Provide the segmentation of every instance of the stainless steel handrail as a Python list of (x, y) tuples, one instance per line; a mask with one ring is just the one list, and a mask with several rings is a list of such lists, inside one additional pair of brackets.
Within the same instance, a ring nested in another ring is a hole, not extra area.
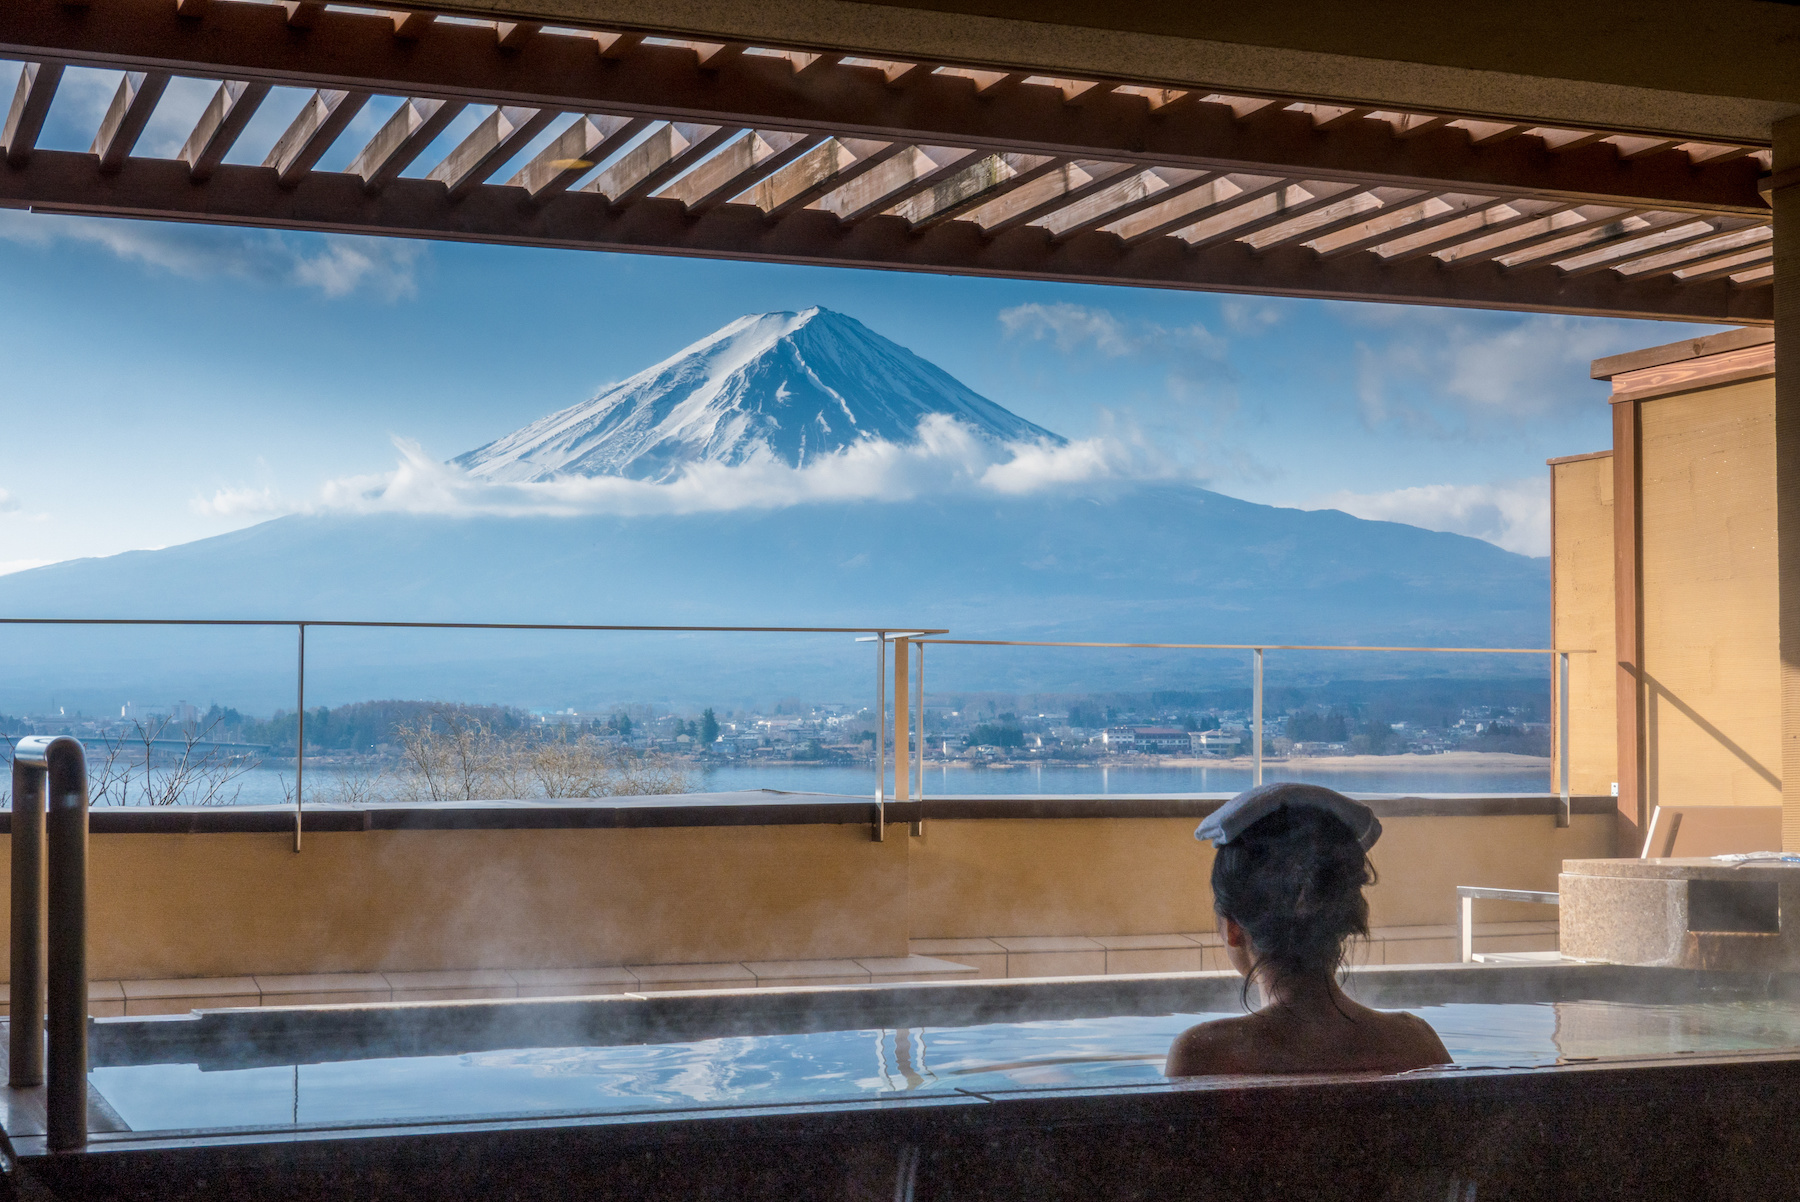
[(1468, 963), (1473, 961), (1473, 901), (1478, 900), (1497, 900), (1560, 906), (1559, 893), (1480, 886), (1458, 886), (1457, 893), (1459, 898), (1457, 939), (1461, 962)]
[[(45, 1085), (46, 1139), (51, 1152), (82, 1148), (87, 1142), (87, 1030), (88, 1014), (86, 937), (88, 798), (85, 752), (80, 742), (69, 736), (31, 736), (17, 742), (13, 758), (14, 802), (11, 837), (12, 875), (12, 979), (10, 983), (10, 1086)], [(42, 1047), (48, 1030), (47, 1067)]]

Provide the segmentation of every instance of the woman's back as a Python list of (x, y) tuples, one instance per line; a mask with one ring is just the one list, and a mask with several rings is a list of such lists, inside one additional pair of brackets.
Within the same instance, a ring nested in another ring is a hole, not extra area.
[(1437, 1034), (1424, 1020), (1404, 1012), (1382, 1012), (1355, 1003), (1339, 993), (1323, 1007), (1282, 1004), (1241, 1016), (1200, 1024), (1184, 1032), (1172, 1044), (1165, 1072), (1170, 1076), (1368, 1071), (1390, 1073), (1448, 1063), (1449, 1056)]

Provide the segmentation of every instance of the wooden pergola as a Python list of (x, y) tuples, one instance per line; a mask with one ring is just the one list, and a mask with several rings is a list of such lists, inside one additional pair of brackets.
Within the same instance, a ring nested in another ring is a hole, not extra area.
[[(296, 0), (9, 0), (0, 6), (0, 55), (25, 64), (4, 126), (0, 205), (44, 211), (528, 245), (1210, 290), (1740, 323), (1774, 319), (1769, 144), (1598, 126), (1536, 123), (1481, 113), (1334, 103), (1303, 95), (1228, 93), (1147, 80), (1038, 74), (1001, 62), (901, 59), (807, 45), (696, 39), (690, 32), (620, 24), (580, 26)], [(66, 67), (126, 72), (86, 154), (40, 148), (37, 140)], [(138, 156), (138, 138), (176, 77), (217, 81), (216, 93), (174, 158)], [(238, 147), (250, 118), (277, 87), (311, 93), (272, 146)], [(341, 172), (316, 166), (364, 107), (384, 96), (393, 113)], [(424, 157), (454, 119), (473, 108), (481, 118), (458, 145)]]

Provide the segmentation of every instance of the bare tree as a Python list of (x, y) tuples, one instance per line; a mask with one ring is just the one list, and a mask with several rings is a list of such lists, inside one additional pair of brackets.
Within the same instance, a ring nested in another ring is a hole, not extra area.
[[(234, 804), (241, 794), (243, 776), (261, 765), (258, 757), (246, 756), (235, 760), (210, 738), (220, 724), (216, 720), (203, 728), (192, 725), (178, 727), (170, 734), (171, 719), (162, 716), (148, 722), (134, 721), (132, 735), (119, 737), (102, 736), (89, 759), (90, 800), (95, 804), (166, 806), (185, 804), (212, 806)], [(172, 745), (161, 766), (156, 763), (160, 745)], [(136, 761), (135, 746), (142, 746), (143, 762)], [(137, 801), (132, 800), (135, 777)]]

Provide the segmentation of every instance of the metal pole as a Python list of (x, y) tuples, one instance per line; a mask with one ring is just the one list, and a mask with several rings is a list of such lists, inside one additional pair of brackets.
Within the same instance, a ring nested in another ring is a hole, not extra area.
[(893, 749), (894, 758), (893, 797), (895, 801), (907, 801), (911, 795), (912, 759), (910, 745), (911, 710), (909, 656), (910, 640), (901, 636), (893, 641)]
[(875, 841), (883, 841), (885, 836), (885, 814), (884, 809), (885, 791), (886, 751), (885, 737), (886, 709), (886, 632), (879, 632), (875, 641), (877, 653), (877, 717), (875, 727), (876, 818), (872, 834)]
[[(915, 702), (917, 706), (916, 737), (917, 786), (915, 796), (921, 804), (924, 799), (925, 759), (925, 720), (924, 716), (925, 702), (923, 665), (924, 646), (922, 642), (915, 645), (917, 682), (915, 693)], [(923, 824), (922, 817), (911, 825), (910, 835), (923, 836)]]
[(1263, 782), (1264, 769), (1263, 764), (1263, 648), (1253, 648), (1253, 731), (1254, 753), (1253, 786), (1260, 786)]
[(298, 627), (297, 703), (295, 805), (294, 853), (300, 853), (302, 844), (305, 694), (305, 642), (306, 624), (300, 623)]
[(12, 764), (12, 810), (10, 818), (11, 866), (11, 942), (9, 1086), (16, 1087), (41, 1085), (43, 1081), (43, 857), (46, 773), (43, 767), (27, 761), (27, 745), (48, 742), (40, 737), (21, 741)]
[(1571, 824), (1570, 774), (1570, 667), (1569, 652), (1558, 652), (1559, 684), (1559, 727), (1558, 736), (1560, 788), (1560, 802), (1556, 826), (1567, 827)]
[(88, 792), (84, 749), (78, 741), (67, 736), (51, 739), (45, 754), (48, 772), (46, 846), (48, 874), (47, 1007), (46, 1140), (50, 1151), (78, 1150), (87, 1143), (88, 991), (86, 940)]

